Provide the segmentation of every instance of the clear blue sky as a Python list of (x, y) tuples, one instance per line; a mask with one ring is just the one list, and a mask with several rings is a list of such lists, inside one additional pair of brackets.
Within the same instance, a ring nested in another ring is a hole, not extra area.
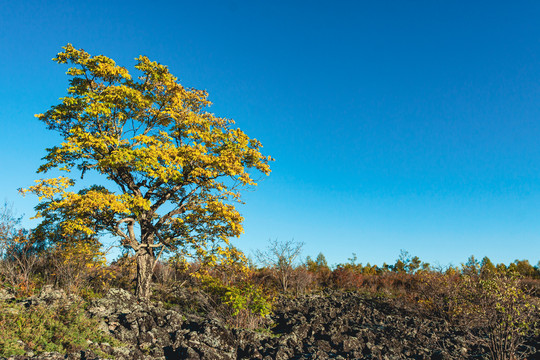
[(304, 256), (324, 252), (330, 264), (344, 262), (355, 252), (360, 262), (393, 263), (402, 248), (430, 263), (460, 264), (470, 255), (490, 257), (496, 263), (528, 258), (535, 265), (540, 259), (540, 17), (539, 1), (184, 1), (154, 2), (132, 1), (0, 1), (0, 198), (9, 200), (28, 220), (38, 199), (18, 196), (17, 188), (32, 185), (45, 148), (58, 144), (59, 138), (33, 117), (57, 102), (67, 89), (66, 68), (50, 60), (68, 42), (95, 55), (104, 54), (131, 70), (136, 56), (143, 54), (168, 66), (184, 85), (208, 90), (214, 105), (211, 112), (234, 119), (247, 134), (262, 141), (265, 153), (274, 157), (273, 172), (254, 192), (246, 193), (241, 211), (245, 218), (245, 234), (234, 243), (247, 252), (264, 247), (269, 239), (305, 241)]

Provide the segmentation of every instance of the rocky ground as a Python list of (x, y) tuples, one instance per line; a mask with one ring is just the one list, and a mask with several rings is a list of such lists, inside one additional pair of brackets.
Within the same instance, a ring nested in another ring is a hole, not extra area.
[[(445, 321), (416, 313), (395, 300), (370, 298), (357, 293), (336, 292), (311, 295), (295, 299), (284, 298), (279, 301), (274, 314), (270, 320), (273, 326), (263, 331), (229, 329), (217, 320), (166, 309), (151, 303), (137, 301), (131, 294), (123, 290), (113, 289), (104, 298), (95, 300), (87, 310), (89, 315), (100, 320), (101, 327), (126, 345), (115, 347), (108, 344), (91, 344), (117, 359), (330, 359), (428, 359), (432, 360), (455, 359), (489, 359), (487, 349), (475, 343), (474, 339)], [(52, 353), (31, 357), (35, 359), (98, 359), (91, 350), (65, 356)], [(521, 349), (529, 353), (525, 359), (540, 359), (540, 337), (531, 335)], [(39, 298), (30, 301), (38, 302), (44, 300)], [(11, 358), (19, 360), (29, 356)], [(56, 297), (49, 293), (49, 299)]]

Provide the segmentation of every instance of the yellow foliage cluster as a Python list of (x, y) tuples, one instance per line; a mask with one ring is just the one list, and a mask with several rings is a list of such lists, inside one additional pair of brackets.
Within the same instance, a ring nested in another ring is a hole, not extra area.
[(256, 185), (252, 173), (252, 169), (268, 175), (272, 158), (261, 154), (262, 145), (258, 140), (249, 138), (242, 130), (233, 127), (234, 121), (216, 116), (204, 110), (211, 104), (205, 91), (184, 88), (166, 67), (143, 56), (136, 58), (137, 77), (132, 77), (127, 70), (103, 55), (93, 56), (68, 44), (53, 60), (59, 63), (74, 65), (66, 72), (71, 78), (67, 96), (45, 113), (35, 115), (51, 129), (59, 132), (64, 140), (60, 145), (49, 149), (39, 173), (54, 169), (66, 171), (81, 170), (81, 179), (87, 171), (94, 171), (116, 184), (120, 192), (98, 186), (76, 192), (67, 190), (76, 182), (66, 177), (38, 180), (37, 184), (23, 191), (37, 194), (41, 202), (37, 216), (58, 220), (65, 235), (83, 233), (89, 235), (105, 230), (120, 237), (124, 245), (130, 246), (138, 253), (155, 257), (154, 247), (209, 257), (217, 241), (228, 241), (228, 237), (241, 235), (243, 219), (232, 203), (240, 201), (240, 191), (243, 187)]

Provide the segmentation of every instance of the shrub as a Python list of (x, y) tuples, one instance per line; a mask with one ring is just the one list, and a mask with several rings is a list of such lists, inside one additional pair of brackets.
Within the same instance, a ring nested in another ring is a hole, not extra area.
[(305, 266), (307, 270), (315, 276), (314, 285), (319, 288), (323, 288), (329, 286), (331, 278), (332, 272), (328, 265), (326, 260), (323, 254), (319, 253), (315, 261), (312, 260), (308, 255)]
[(26, 296), (31, 295), (37, 286), (35, 270), (39, 259), (38, 255), (40, 248), (36, 240), (29, 231), (20, 227), (21, 217), (16, 216), (11, 205), (6, 202), (0, 208), (0, 280), (4, 285), (8, 287), (18, 296)]
[(334, 287), (338, 289), (351, 290), (356, 290), (361, 287), (363, 283), (364, 277), (356, 268), (347, 264), (343, 265), (341, 264), (336, 267), (332, 273), (331, 277), (331, 281)]
[(457, 273), (422, 272), (417, 275), (418, 281), (417, 301), (421, 304), (424, 310), (428, 313), (444, 319), (452, 323), (456, 323), (457, 319), (461, 312), (460, 305), (460, 297), (461, 275)]
[(106, 266), (106, 260), (105, 255), (96, 239), (85, 239), (85, 241), (73, 242), (64, 242), (51, 249), (51, 259), (57, 283), (68, 292), (77, 293), (86, 288), (92, 287), (94, 291), (106, 291), (109, 283), (113, 275), (110, 268)]
[[(197, 262), (189, 264), (183, 260), (184, 272), (189, 273), (190, 283), (196, 292), (203, 293), (205, 299), (201, 299), (205, 303), (203, 307), (212, 316), (220, 317), (226, 324), (238, 328), (257, 328), (265, 321), (265, 317), (270, 314), (273, 297), (260, 286), (253, 281), (253, 271), (247, 266), (248, 262), (244, 254), (232, 245), (227, 248), (221, 250), (221, 257), (213, 256), (202, 258)], [(170, 299), (170, 303), (175, 303), (175, 299)], [(200, 308), (197, 303), (195, 309)]]
[(237, 328), (258, 328), (264, 322), (264, 318), (271, 313), (272, 305), (272, 298), (264, 293), (261, 288), (246, 281), (235, 284), (225, 284), (218, 279), (205, 274), (202, 278), (202, 287), (206, 293), (212, 296), (217, 306), (222, 305), (221, 309), (217, 309), (221, 314), (226, 323)]
[(317, 274), (310, 271), (304, 266), (299, 266), (294, 269), (291, 275), (290, 287), (294, 290), (294, 295), (297, 296), (302, 295), (309, 291), (313, 290), (317, 283)]
[(137, 267), (135, 257), (126, 252), (113, 262), (109, 267), (110, 270), (114, 276), (111, 282), (111, 286), (121, 288), (129, 291), (133, 293), (135, 292), (135, 288), (136, 274)]
[(459, 326), (471, 336), (477, 344), (485, 345), (490, 350), (492, 360), (513, 360), (525, 355), (519, 352), (519, 348), (525, 335), (534, 327), (538, 325), (539, 313), (538, 300), (528, 294), (526, 288), (518, 277), (499, 270), (492, 272), (479, 272), (473, 262), (469, 261), (464, 275), (454, 271), (445, 274), (431, 272), (427, 272), (420, 275), (418, 295), (418, 300), (427, 312), (446, 319)]
[[(25, 309), (23, 305), (14, 303), (0, 303), (0, 357), (7, 357), (17, 355), (24, 355), (28, 350), (38, 354), (45, 352), (56, 352), (65, 353), (89, 348), (87, 340), (98, 343), (105, 342), (112, 344), (119, 344), (117, 341), (104, 334), (99, 330), (97, 321), (86, 317), (80, 303), (50, 307), (38, 305)], [(91, 349), (98, 353), (98, 349)]]
[(524, 291), (518, 276), (495, 274), (488, 278), (481, 278), (474, 276), (464, 275), (461, 290), (462, 310), (464, 317), (472, 327), (476, 327), (475, 331), (471, 333), (479, 343), (482, 343), (488, 347), (493, 360), (512, 360), (525, 355), (518, 352), (518, 348), (522, 344), (523, 336), (527, 334), (532, 327), (536, 326), (539, 318), (539, 311), (538, 302)]
[(28, 231), (22, 230), (18, 230), (8, 239), (4, 239), (2, 246), (4, 254), (0, 259), (0, 277), (3, 281), (5, 285), (12, 289), (15, 294), (22, 297), (32, 295), (38, 284), (35, 270), (39, 260), (38, 253), (35, 242)]

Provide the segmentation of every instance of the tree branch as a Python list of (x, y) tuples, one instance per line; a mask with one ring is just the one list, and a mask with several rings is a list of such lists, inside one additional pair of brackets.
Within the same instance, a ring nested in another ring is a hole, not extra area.
[[(118, 221), (116, 227), (116, 232), (119, 236), (123, 237), (125, 241), (124, 244), (127, 245), (131, 246), (135, 251), (139, 250), (141, 246), (142, 245), (137, 242), (135, 235), (134, 228), (135, 219), (131, 218), (125, 218)], [(125, 234), (121, 229), (120, 231), (120, 227), (122, 223), (127, 223), (128, 230), (129, 236)]]

